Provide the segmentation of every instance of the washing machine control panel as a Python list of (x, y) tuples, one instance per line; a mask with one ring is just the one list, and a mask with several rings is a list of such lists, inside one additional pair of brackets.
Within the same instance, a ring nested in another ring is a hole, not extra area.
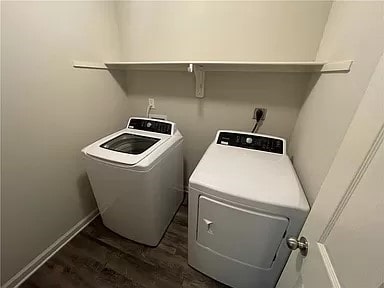
[(224, 145), (239, 147), (249, 149), (267, 152), (279, 154), (284, 154), (285, 149), (284, 148), (285, 143), (282, 139), (270, 137), (262, 135), (241, 133), (231, 132), (219, 132), (217, 139), (217, 144)]
[(129, 122), (128, 123), (127, 128), (141, 130), (159, 133), (172, 135), (173, 133), (173, 125), (175, 125), (171, 122), (165, 121), (160, 121), (152, 119), (140, 118), (130, 118)]

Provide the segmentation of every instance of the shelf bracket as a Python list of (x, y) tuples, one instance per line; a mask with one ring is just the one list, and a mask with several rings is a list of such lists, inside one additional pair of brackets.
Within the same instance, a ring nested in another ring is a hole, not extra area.
[(198, 98), (203, 98), (204, 96), (205, 76), (205, 72), (203, 66), (200, 65), (190, 64), (188, 68), (188, 72), (194, 73), (195, 77), (195, 96)]

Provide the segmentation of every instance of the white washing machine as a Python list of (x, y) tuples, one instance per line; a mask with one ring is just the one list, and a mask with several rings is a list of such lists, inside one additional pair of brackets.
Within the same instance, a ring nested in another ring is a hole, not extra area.
[(286, 154), (286, 140), (265, 135), (231, 131), (218, 131), (214, 142), (210, 145), (191, 176), (189, 182), (188, 262), (192, 267), (213, 278), (230, 286), (238, 288), (270, 288), (275, 286), (290, 253), (286, 243), (287, 237), (298, 235), (309, 211), (309, 206), (290, 160)]
[(183, 159), (182, 146), (183, 138), (173, 122), (151, 119), (134, 117), (129, 119), (128, 124), (126, 128), (99, 140), (83, 149), (86, 161), (86, 169), (101, 215), (104, 225), (113, 231), (129, 239), (151, 246), (156, 246), (159, 242), (182, 201), (184, 196), (183, 173)]

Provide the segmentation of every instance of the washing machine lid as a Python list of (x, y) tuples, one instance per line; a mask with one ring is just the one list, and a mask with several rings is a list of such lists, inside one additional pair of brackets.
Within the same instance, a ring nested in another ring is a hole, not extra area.
[[(251, 205), (255, 203), (271, 204), (275, 206), (292, 208), (307, 211), (309, 210), (308, 203), (299, 181), (290, 160), (286, 154), (285, 140), (280, 138), (266, 135), (249, 133), (234, 131), (219, 131), (214, 142), (210, 145), (192, 174), (189, 181), (190, 187), (223, 198), (229, 197), (233, 200), (241, 199)], [(264, 139), (265, 138), (272, 139), (272, 142)]]
[(81, 151), (87, 155), (104, 161), (113, 162), (125, 165), (135, 165), (150, 154), (155, 153), (156, 149), (162, 145), (173, 136), (171, 136), (166, 134), (144, 131), (135, 130), (135, 129), (126, 128), (103, 138), (88, 146)]

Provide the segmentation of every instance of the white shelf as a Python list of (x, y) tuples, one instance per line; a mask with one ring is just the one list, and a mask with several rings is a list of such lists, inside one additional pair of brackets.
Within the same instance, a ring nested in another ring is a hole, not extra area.
[(271, 72), (322, 73), (349, 72), (353, 61), (349, 60), (336, 62), (315, 62), (311, 61), (305, 62), (250, 62), (220, 61), (184, 61), (140, 62), (108, 62), (100, 63), (77, 61), (73, 61), (73, 67), (77, 68), (111, 70), (125, 70), (180, 71), (190, 72), (195, 74), (196, 82), (196, 97), (204, 97), (204, 86), (205, 72), (217, 72), (221, 71), (226, 72)]
[(237, 62), (202, 62), (195, 61), (191, 62), (105, 62), (106, 68), (130, 70), (151, 70), (174, 71), (187, 71), (191, 65), (202, 67), (207, 72), (221, 71), (230, 72), (312, 72), (321, 71), (321, 70), (325, 63), (315, 62)]

